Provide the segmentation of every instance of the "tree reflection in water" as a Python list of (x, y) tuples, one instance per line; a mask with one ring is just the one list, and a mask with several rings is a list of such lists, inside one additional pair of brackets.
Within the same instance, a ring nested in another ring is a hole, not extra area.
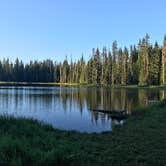
[(115, 89), (100, 87), (39, 87), (0, 87), (0, 106), (1, 114), (7, 113), (7, 114), (16, 116), (20, 116), (37, 119), (44, 122), (52, 125), (57, 128), (71, 130), (87, 131), (89, 132), (94, 131), (96, 132), (100, 131), (111, 130), (115, 124), (122, 125), (123, 121), (111, 118), (110, 114), (107, 113), (95, 112), (89, 109), (110, 110), (121, 111), (126, 110), (126, 114), (130, 114), (137, 106), (149, 104), (145, 101), (151, 100), (157, 101), (166, 98), (166, 90), (162, 89), (129, 89), (121, 88)]

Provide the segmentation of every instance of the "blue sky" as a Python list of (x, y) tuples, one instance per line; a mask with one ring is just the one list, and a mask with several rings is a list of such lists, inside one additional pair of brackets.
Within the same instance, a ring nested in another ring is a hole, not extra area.
[(137, 44), (139, 39), (143, 37), (148, 32), (151, 38), (151, 42), (154, 43), (156, 39), (161, 44), (166, 31), (166, 0), (87, 0), (0, 0), (0, 58), (7, 57), (13, 60), (17, 57), (21, 59), (25, 62), (32, 60), (41, 60), (49, 58), (59, 61), (63, 61), (67, 55), (69, 59), (72, 55), (73, 60), (78, 59), (82, 53), (85, 54), (86, 59), (90, 57), (91, 51), (93, 47), (97, 47), (101, 48), (104, 46), (110, 47), (113, 41), (117, 39), (118, 46), (123, 47), (132, 44)]

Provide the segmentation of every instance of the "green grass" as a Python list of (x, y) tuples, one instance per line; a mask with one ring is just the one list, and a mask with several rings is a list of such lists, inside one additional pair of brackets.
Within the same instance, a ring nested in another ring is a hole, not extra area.
[(113, 132), (107, 132), (99, 134), (90, 134), (75, 132), (71, 131), (71, 132), (56, 130), (49, 126), (40, 124), (36, 121), (23, 119), (17, 119), (6, 117), (0, 117), (0, 165), (40, 165), (46, 166), (49, 165), (85, 166), (87, 165), (92, 166), (112, 166), (162, 166), (166, 165), (166, 100), (160, 103), (146, 108), (141, 108), (121, 127), (116, 127)]

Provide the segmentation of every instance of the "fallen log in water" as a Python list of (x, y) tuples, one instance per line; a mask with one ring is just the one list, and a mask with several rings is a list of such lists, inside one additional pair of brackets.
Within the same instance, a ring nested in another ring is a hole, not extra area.
[(146, 104), (153, 104), (159, 102), (159, 100), (144, 100)]
[(125, 115), (121, 114), (117, 115), (119, 114), (116, 115), (112, 114), (110, 116), (112, 117), (110, 118), (114, 120), (115, 119), (119, 121), (124, 120), (128, 118), (128, 115), (126, 113)]
[(109, 114), (109, 115), (112, 119), (121, 120), (127, 119), (128, 117), (127, 113), (126, 112), (128, 111), (122, 110), (124, 111), (110, 110), (106, 110), (92, 109), (88, 109), (94, 112), (105, 113), (105, 114)]
[(96, 109), (88, 109), (95, 112), (107, 113), (110, 114), (124, 114), (128, 111), (123, 110), (123, 111), (114, 110), (110, 110)]

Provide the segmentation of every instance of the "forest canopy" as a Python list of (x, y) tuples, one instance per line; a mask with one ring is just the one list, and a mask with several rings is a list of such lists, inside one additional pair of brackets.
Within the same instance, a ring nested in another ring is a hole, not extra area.
[(118, 44), (115, 40), (112, 44), (112, 48), (103, 47), (102, 51), (98, 48), (93, 48), (91, 58), (86, 61), (85, 60), (83, 55), (78, 61), (73, 62), (71, 58), (68, 62), (67, 58), (62, 62), (58, 63), (49, 59), (42, 61), (32, 61), (24, 64), (22, 60), (16, 59), (14, 63), (8, 59), (4, 59), (0, 61), (0, 81), (30, 82), (48, 82), (65, 83), (98, 84), (121, 85), (129, 85), (133, 84), (144, 85), (162, 85), (166, 84), (166, 35), (164, 38), (163, 44), (161, 47), (156, 41), (154, 45), (150, 44), (148, 33), (146, 36), (139, 41), (138, 45), (133, 45), (128, 49), (127, 47), (123, 48), (118, 48)]

